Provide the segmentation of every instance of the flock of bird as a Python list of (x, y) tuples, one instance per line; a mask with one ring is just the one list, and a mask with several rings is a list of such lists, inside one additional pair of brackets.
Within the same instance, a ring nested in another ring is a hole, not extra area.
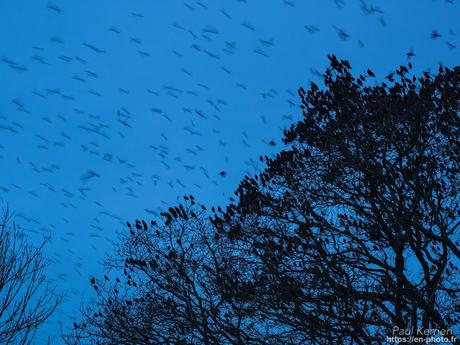
[[(260, 170), (257, 156), (280, 151), (282, 131), (300, 117), (296, 88), (321, 80), (329, 52), (350, 60), (356, 71), (372, 68), (380, 77), (410, 59), (419, 70), (434, 70), (439, 63), (450, 65), (458, 63), (458, 23), (454, 20), (460, 13), (460, 6), (454, 1), (411, 1), (403, 2), (330, 0), (322, 2), (306, 0), (230, 0), (215, 2), (210, 0), (113, 2), (107, 1), (18, 1), (2, 5), (0, 27), (2, 38), (0, 65), (2, 100), (0, 107), (0, 202), (15, 212), (15, 221), (37, 242), (44, 235), (52, 236), (46, 250), (53, 262), (47, 275), (68, 295), (53, 322), (78, 318), (81, 295), (91, 296), (87, 277), (102, 272), (105, 255), (110, 254), (126, 221), (135, 218), (153, 218), (184, 194), (193, 194), (204, 203), (223, 204), (243, 176)], [(57, 327), (46, 327), (49, 333), (57, 332)]]

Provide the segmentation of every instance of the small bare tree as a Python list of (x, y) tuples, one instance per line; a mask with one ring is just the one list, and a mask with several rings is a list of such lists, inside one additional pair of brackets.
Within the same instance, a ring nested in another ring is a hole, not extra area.
[(5, 208), (0, 223), (0, 344), (14, 344), (23, 345), (32, 343), (37, 329), (49, 318), (59, 304), (61, 297), (56, 295), (54, 288), (49, 285), (44, 274), (44, 270), (48, 263), (43, 254), (43, 249), (48, 239), (44, 238), (40, 245), (35, 247), (27, 243), (24, 234), (16, 224), (12, 222), (10, 212)]

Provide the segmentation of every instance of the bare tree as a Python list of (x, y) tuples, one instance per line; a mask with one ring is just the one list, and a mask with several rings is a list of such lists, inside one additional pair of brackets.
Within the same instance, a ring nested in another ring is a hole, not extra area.
[(101, 279), (91, 278), (90, 281), (98, 297), (98, 303), (83, 309), (84, 321), (73, 324), (73, 331), (63, 337), (67, 344), (84, 344), (89, 343), (118, 345), (177, 344), (264, 344), (256, 331), (255, 322), (244, 306), (248, 302), (229, 299), (231, 292), (223, 289), (226, 281), (232, 280), (227, 261), (234, 253), (234, 248), (223, 238), (219, 240), (203, 206), (196, 205), (193, 197), (186, 196), (184, 205), (172, 208), (163, 214), (164, 220), (157, 224), (154, 220), (148, 225), (145, 221), (137, 220), (133, 226), (128, 223), (129, 232), (120, 245), (115, 259), (108, 262), (108, 266), (114, 273)]
[(47, 239), (43, 240), (39, 246), (35, 247), (27, 243), (24, 234), (16, 224), (12, 222), (10, 212), (6, 209), (0, 222), (0, 343), (20, 345), (32, 344), (37, 330), (51, 315), (56, 308), (61, 298), (55, 294), (55, 290), (47, 282), (44, 274), (44, 270), (48, 263), (43, 254), (43, 249)]
[(116, 275), (102, 279), (90, 278), (99, 298), (67, 339), (77, 344), (210, 344), (369, 345), (385, 344), (396, 328), (416, 337), (421, 329), (456, 333), (460, 324), (459, 238), (460, 222), (460, 68), (440, 68), (436, 75), (425, 74), (418, 78), (411, 75), (410, 66), (402, 66), (387, 77), (389, 85), (373, 83), (374, 73), (369, 69), (365, 75), (354, 76), (348, 62), (330, 56), (331, 67), (325, 72), (324, 89), (312, 84), (309, 90), (299, 89), (304, 118), (284, 133), (285, 149), (272, 158), (263, 157), (266, 167), (259, 175), (244, 178), (236, 192), (237, 199), (224, 210), (213, 208), (211, 217), (188, 196), (184, 205), (172, 207), (156, 222), (136, 221), (120, 244), (118, 253), (109, 265)]
[(251, 284), (257, 292), (251, 295), (260, 319), (276, 325), (296, 344), (384, 344), (395, 328), (416, 336), (418, 330), (456, 333), (460, 324), (459, 245), (460, 215), (460, 116), (460, 68), (449, 69), (441, 67), (436, 75), (425, 74), (418, 78), (410, 74), (410, 66), (403, 66), (387, 77), (390, 85), (383, 83), (371, 86), (372, 70), (355, 78), (348, 63), (331, 56), (331, 68), (325, 72), (324, 90), (313, 84), (309, 90), (299, 89), (304, 119), (286, 130), (284, 141), (290, 147), (273, 158), (265, 158), (267, 167), (259, 176), (245, 178), (238, 189), (239, 204), (228, 209), (229, 222), (224, 215), (217, 218), (217, 223), (237, 248), (246, 248), (247, 265), (244, 270), (254, 273)]

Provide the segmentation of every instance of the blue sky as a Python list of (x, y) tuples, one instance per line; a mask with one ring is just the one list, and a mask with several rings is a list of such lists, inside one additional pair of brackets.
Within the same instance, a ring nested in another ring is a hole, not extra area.
[[(412, 63), (416, 71), (435, 70), (440, 63), (450, 67), (459, 63), (460, 7), (457, 1), (425, 0), (401, 1), (300, 0), (146, 1), (40, 1), (0, 1), (0, 90), (0, 202), (15, 211), (17, 221), (36, 242), (45, 234), (52, 234), (46, 253), (54, 261), (47, 274), (68, 296), (59, 311), (37, 337), (37, 345), (45, 336), (57, 333), (59, 321), (66, 327), (78, 314), (82, 299), (92, 297), (88, 276), (102, 274), (102, 262), (110, 253), (126, 221), (142, 217), (148, 219), (186, 193), (207, 204), (224, 204), (245, 173), (253, 173), (259, 169), (258, 156), (276, 152), (282, 148), (280, 141), (282, 130), (300, 117), (296, 88), (318, 81), (318, 75), (327, 65), (327, 53), (350, 60), (356, 73), (372, 68), (379, 80), (400, 65), (408, 62), (407, 52), (413, 51)], [(440, 38), (432, 39), (433, 30), (440, 34)], [(368, 15), (362, 8), (375, 9)], [(267, 145), (273, 139), (277, 146)]]

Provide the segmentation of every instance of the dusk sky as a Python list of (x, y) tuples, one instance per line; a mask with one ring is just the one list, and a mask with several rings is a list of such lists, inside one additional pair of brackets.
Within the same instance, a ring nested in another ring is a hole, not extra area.
[(89, 0), (69, 1), (0, 1), (0, 90), (0, 204), (14, 212), (16, 222), (36, 244), (45, 236), (52, 236), (45, 250), (52, 263), (47, 271), (48, 277), (67, 296), (51, 321), (41, 329), (36, 343), (41, 344), (47, 336), (59, 333), (59, 322), (64, 329), (79, 317), (80, 304), (92, 297), (90, 275), (104, 275), (103, 262), (111, 254), (119, 233), (124, 232), (126, 221), (139, 218), (150, 219), (188, 193), (207, 205), (224, 205), (245, 174), (253, 174), (262, 169), (258, 157), (282, 151), (282, 131), (301, 117), (297, 88), (308, 88), (311, 81), (321, 85), (321, 74), (328, 65), (328, 53), (349, 60), (356, 74), (372, 69), (378, 83), (400, 65), (411, 62), (416, 73), (436, 70), (440, 64), (451, 67), (460, 62), (460, 6), (457, 1), (411, 0), (362, 1), (340, 0), (241, 0), (211, 1), (142, 0), (128, 1)]

